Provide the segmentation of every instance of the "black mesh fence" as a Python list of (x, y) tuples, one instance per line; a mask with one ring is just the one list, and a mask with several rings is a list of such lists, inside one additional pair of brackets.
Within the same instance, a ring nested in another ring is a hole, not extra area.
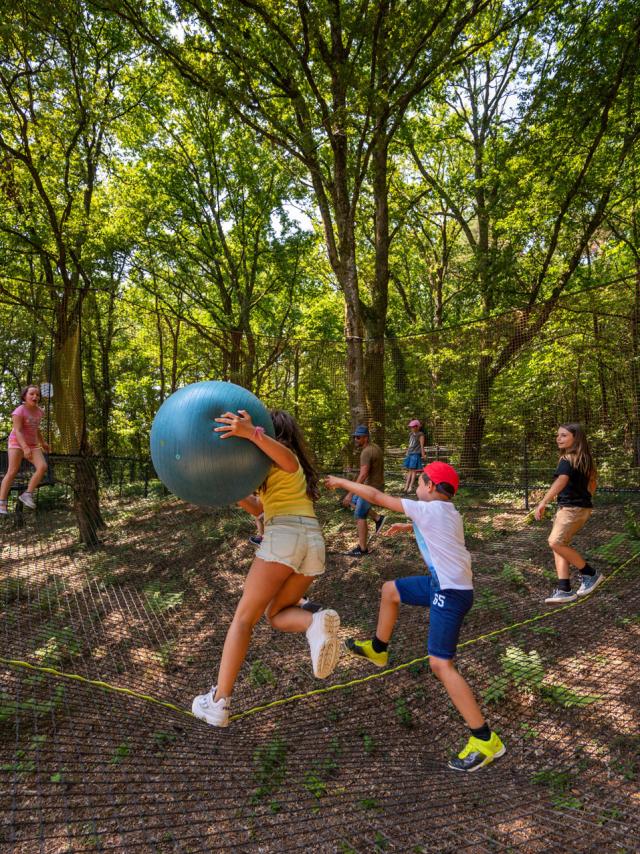
[[(70, 505), (61, 488), (51, 486), (37, 513), (25, 514), (21, 529), (3, 528), (0, 606), (2, 612), (0, 801), (3, 851), (270, 851), (310, 849), (321, 851), (614, 851), (635, 850), (638, 842), (638, 700), (640, 692), (638, 569), (640, 557), (639, 496), (606, 493), (576, 544), (607, 577), (595, 594), (574, 604), (554, 609), (542, 604), (555, 576), (546, 541), (549, 525), (532, 523), (518, 491), (466, 488), (458, 499), (474, 564), (476, 599), (460, 640), (458, 664), (508, 748), (505, 757), (482, 773), (458, 776), (446, 768), (446, 759), (466, 741), (465, 727), (427, 666), (425, 643), (428, 617), (422, 609), (402, 607), (387, 669), (372, 673), (367, 664), (344, 655), (326, 684), (313, 679), (305, 637), (279, 634), (259, 622), (233, 698), (234, 719), (227, 730), (213, 730), (187, 713), (193, 696), (212, 682), (227, 627), (251, 557), (252, 524), (240, 511), (190, 508), (153, 486), (144, 498), (144, 479), (104, 491), (102, 547), (91, 550), (79, 544)], [(353, 539), (353, 521), (326, 495), (318, 507), (330, 550), (328, 573), (313, 585), (313, 598), (340, 611), (343, 636), (370, 637), (381, 582), (421, 570), (413, 542), (379, 539), (365, 561), (343, 556)]]

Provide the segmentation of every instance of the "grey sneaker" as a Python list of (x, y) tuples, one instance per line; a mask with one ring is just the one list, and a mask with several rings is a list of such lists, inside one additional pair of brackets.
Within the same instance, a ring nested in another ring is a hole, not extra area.
[(2, 500), (1, 502), (0, 500), (0, 515), (9, 515), (8, 507), (8, 503), (6, 500)]
[(551, 595), (545, 599), (545, 604), (565, 604), (573, 602), (577, 600), (577, 594), (572, 591), (564, 591), (556, 588)]
[(195, 697), (192, 703), (192, 714), (212, 726), (223, 727), (227, 727), (229, 722), (229, 698), (222, 698), (216, 702), (214, 699), (216, 686), (213, 686), (209, 692)]
[(36, 509), (36, 505), (33, 498), (32, 493), (26, 491), (19, 495), (19, 500), (26, 506), (32, 509)]
[(583, 597), (593, 592), (600, 583), (604, 581), (604, 577), (600, 572), (596, 571), (595, 575), (589, 576), (581, 575), (582, 582), (576, 593), (576, 597)]

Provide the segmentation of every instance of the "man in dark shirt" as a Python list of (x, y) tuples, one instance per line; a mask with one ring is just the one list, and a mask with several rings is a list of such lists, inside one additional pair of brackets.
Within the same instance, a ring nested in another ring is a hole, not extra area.
[[(379, 446), (370, 441), (369, 428), (365, 425), (358, 425), (352, 436), (356, 442), (356, 446), (361, 449), (360, 458), (360, 470), (356, 479), (356, 483), (364, 483), (384, 492), (384, 460), (382, 451)], [(354, 516), (356, 520), (359, 544), (348, 552), (347, 556), (360, 557), (368, 554), (368, 540), (369, 536), (367, 518), (371, 518), (375, 524), (375, 534), (379, 532), (385, 520), (385, 516), (375, 512), (368, 502), (350, 492), (342, 499), (345, 507), (354, 507)]]

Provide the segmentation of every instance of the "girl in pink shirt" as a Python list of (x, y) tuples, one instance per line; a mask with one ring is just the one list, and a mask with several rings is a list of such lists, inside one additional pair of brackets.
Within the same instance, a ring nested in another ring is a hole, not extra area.
[(8, 440), (8, 465), (6, 474), (0, 485), (0, 515), (8, 515), (8, 497), (11, 486), (19, 470), (23, 458), (27, 459), (36, 469), (30, 480), (26, 491), (19, 496), (19, 500), (28, 507), (35, 509), (33, 494), (47, 471), (47, 465), (43, 451), (48, 452), (49, 448), (40, 430), (40, 424), (45, 412), (39, 407), (40, 393), (39, 386), (29, 384), (21, 393), (22, 403), (12, 413), (13, 427)]

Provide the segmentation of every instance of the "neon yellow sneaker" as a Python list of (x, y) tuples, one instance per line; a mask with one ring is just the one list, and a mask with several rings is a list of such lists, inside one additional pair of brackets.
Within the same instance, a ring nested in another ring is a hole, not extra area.
[(484, 741), (473, 736), (472, 735), (463, 750), (449, 761), (448, 767), (457, 771), (473, 772), (489, 764), (506, 753), (506, 748), (496, 733), (492, 732), (489, 741)]
[(349, 638), (345, 642), (345, 647), (348, 652), (355, 656), (367, 659), (379, 667), (385, 667), (388, 661), (388, 651), (378, 652), (374, 651), (371, 640), (361, 641)]

